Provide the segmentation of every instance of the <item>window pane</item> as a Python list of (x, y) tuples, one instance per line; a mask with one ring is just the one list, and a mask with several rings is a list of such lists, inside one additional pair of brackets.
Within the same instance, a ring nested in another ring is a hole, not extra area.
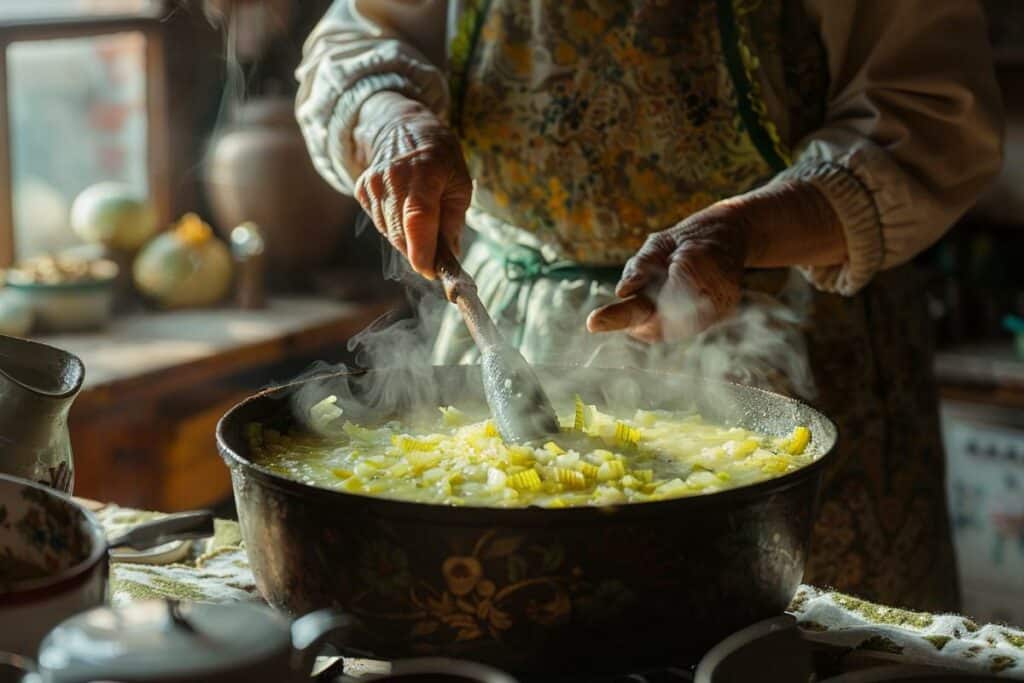
[(161, 4), (156, 0), (0, 0), (0, 23), (6, 20), (15, 21), (38, 19), (151, 13), (157, 10)]
[(145, 38), (141, 33), (129, 32), (98, 37), (15, 43), (8, 48), (9, 96), (14, 197), (14, 233), (17, 258), (67, 247), (78, 243), (68, 226), (70, 204), (80, 191), (99, 181), (123, 181), (143, 193), (147, 192), (146, 153)]

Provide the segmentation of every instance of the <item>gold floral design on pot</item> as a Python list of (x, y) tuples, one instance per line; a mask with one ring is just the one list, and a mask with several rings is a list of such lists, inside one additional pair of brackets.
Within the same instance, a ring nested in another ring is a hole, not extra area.
[(447, 558), (442, 565), (442, 572), (450, 592), (456, 596), (462, 597), (472, 592), (479, 582), (483, 575), (483, 571), (479, 561), (473, 557), (463, 557), (457, 556)]
[(613, 618), (629, 608), (634, 596), (624, 582), (613, 580), (589, 581), (582, 567), (566, 567), (564, 548), (558, 543), (532, 543), (525, 536), (500, 534), (497, 530), (489, 530), (474, 540), (472, 552), (447, 555), (439, 564), (436, 575), (412, 579), (404, 550), (386, 540), (386, 531), (367, 544), (360, 576), (373, 588), (357, 597), (353, 612), (372, 619), (403, 620), (410, 622), (408, 636), (418, 651), (426, 653), (441, 651), (446, 644), (479, 641), (503, 642), (514, 638), (515, 629), (553, 626), (568, 623), (574, 611), (589, 618)]

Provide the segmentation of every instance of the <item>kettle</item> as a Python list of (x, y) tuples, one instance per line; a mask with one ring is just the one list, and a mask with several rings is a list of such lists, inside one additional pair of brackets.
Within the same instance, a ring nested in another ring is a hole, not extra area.
[[(327, 609), (313, 612), (291, 622), (262, 603), (203, 604), (164, 600), (148, 600), (117, 607), (99, 607), (69, 618), (49, 633), (40, 646), (37, 665), (23, 659), (7, 661), (8, 677), (4, 677), (4, 659), (0, 655), (0, 683), (89, 683), (95, 681), (117, 681), (139, 683), (292, 683), (311, 680), (317, 657), (328, 643), (344, 641), (355, 620), (337, 611)], [(511, 676), (474, 662), (439, 659), (399, 660), (365, 680), (383, 683), (390, 681), (457, 681), (461, 683), (517, 683)], [(331, 667), (320, 667), (322, 676), (330, 676)]]
[(198, 683), (295, 682), (309, 679), (317, 655), (329, 637), (345, 632), (350, 626), (350, 618), (328, 610), (311, 613), (293, 622), (257, 602), (219, 605), (180, 602), (173, 600), (147, 600), (120, 607), (99, 607), (69, 618), (50, 632), (40, 645), (36, 672), (23, 680), (41, 683), (88, 683), (94, 681), (133, 681), (155, 683), (190, 681)]
[(73, 460), (67, 421), (71, 405), (81, 388), (86, 373), (82, 361), (72, 354), (40, 343), (7, 336), (0, 336), (0, 472), (46, 485), (65, 493), (71, 493), (73, 486)]

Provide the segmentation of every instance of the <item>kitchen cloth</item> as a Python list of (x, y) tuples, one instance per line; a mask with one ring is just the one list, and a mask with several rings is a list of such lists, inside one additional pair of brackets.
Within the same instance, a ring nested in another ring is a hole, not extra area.
[[(997, 624), (980, 625), (964, 616), (915, 612), (875, 604), (833, 591), (804, 585), (800, 587), (787, 611), (795, 616), (806, 640), (868, 653), (875, 657), (891, 658), (895, 663), (927, 665), (1000, 675), (1009, 679), (1024, 680), (1024, 630)], [(143, 599), (167, 598), (214, 603), (260, 600), (245, 552), (238, 524), (228, 520), (216, 520), (214, 536), (202, 542), (195, 542), (189, 555), (181, 561), (164, 565), (149, 565), (114, 562), (111, 568), (111, 603), (116, 606)], [(109, 536), (162, 515), (108, 505), (96, 513)]]

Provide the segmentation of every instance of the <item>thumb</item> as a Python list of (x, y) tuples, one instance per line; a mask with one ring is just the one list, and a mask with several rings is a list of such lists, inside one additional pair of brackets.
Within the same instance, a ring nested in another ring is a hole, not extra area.
[(434, 277), (434, 263), (438, 233), (439, 207), (435, 198), (421, 195), (411, 195), (405, 200), (402, 216), (402, 225), (408, 251), (408, 259), (414, 270), (430, 279)]
[(596, 333), (631, 329), (645, 325), (656, 314), (656, 307), (650, 300), (642, 296), (631, 296), (623, 300), (606, 305), (596, 309), (589, 314), (586, 324), (589, 332)]

